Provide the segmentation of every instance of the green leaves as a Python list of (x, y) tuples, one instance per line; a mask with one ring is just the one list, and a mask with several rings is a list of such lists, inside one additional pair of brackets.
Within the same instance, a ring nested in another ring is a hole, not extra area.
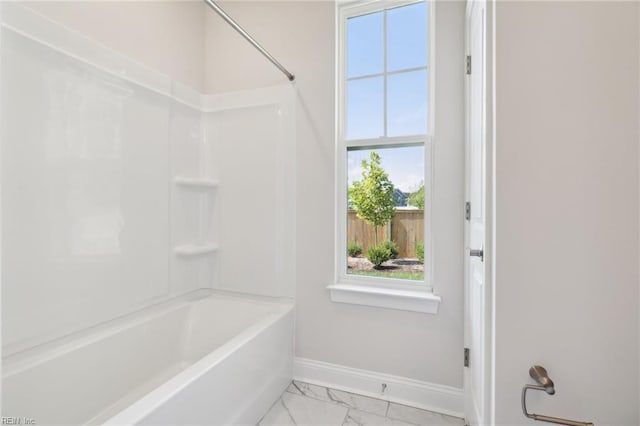
[(374, 264), (374, 269), (379, 269), (384, 262), (391, 259), (392, 255), (388, 248), (383, 245), (378, 246), (374, 246), (370, 247), (367, 251), (367, 258), (370, 262)]
[(424, 264), (424, 244), (422, 243), (418, 243), (416, 246), (416, 251), (418, 259), (421, 264)]
[(374, 246), (370, 247), (367, 251), (367, 258), (370, 262), (374, 264), (374, 269), (380, 269), (382, 264), (388, 260), (397, 258), (398, 253), (399, 253), (397, 245), (391, 241), (387, 240), (378, 246)]
[(424, 183), (418, 190), (410, 194), (407, 200), (408, 205), (416, 207), (420, 209), (424, 209), (425, 201)]
[(395, 214), (394, 186), (381, 164), (381, 157), (377, 152), (373, 151), (370, 155), (370, 161), (363, 160), (362, 165), (362, 180), (354, 182), (349, 191), (350, 198), (357, 217), (370, 223), (377, 227), (386, 224)]
[(347, 251), (348, 255), (352, 257), (356, 257), (360, 255), (362, 252), (362, 246), (358, 244), (355, 242), (349, 242), (347, 245)]
[(390, 257), (391, 259), (395, 259), (397, 258), (399, 253), (399, 249), (396, 243), (392, 241), (388, 240), (383, 242), (380, 246), (387, 249), (389, 251)]

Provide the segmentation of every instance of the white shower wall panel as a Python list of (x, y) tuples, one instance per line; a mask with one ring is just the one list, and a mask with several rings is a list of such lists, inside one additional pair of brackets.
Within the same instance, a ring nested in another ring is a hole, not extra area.
[(44, 45), (13, 32), (2, 30), (2, 187), (3, 203), (2, 225), (3, 265), (3, 343), (7, 345), (100, 321), (168, 293), (167, 249), (169, 236), (168, 194), (168, 130), (170, 100), (152, 91), (113, 77)]
[[(178, 231), (171, 219), (180, 213), (171, 210), (173, 161), (186, 168), (193, 163), (181, 161), (185, 156), (198, 157), (189, 146), (200, 142), (200, 94), (177, 84), (166, 77), (34, 13), (18, 3), (4, 1), (0, 6), (1, 117), (2, 265), (2, 325), (4, 354), (9, 354), (122, 315), (151, 304), (204, 286), (202, 259), (193, 272), (187, 265), (173, 269), (171, 243)], [(180, 157), (170, 150), (179, 143)], [(200, 172), (194, 164), (192, 174)]]
[[(216, 241), (213, 224), (213, 207), (217, 191), (178, 185), (174, 179), (170, 182), (171, 248), (191, 244), (200, 245)], [(171, 176), (189, 179), (201, 179), (206, 173), (202, 153), (204, 142), (204, 135), (202, 129), (202, 113), (200, 107), (173, 101), (171, 107), (170, 142)], [(184, 290), (193, 290), (204, 287), (210, 287), (213, 280), (215, 258), (213, 254), (191, 257), (179, 256), (172, 252), (170, 259), (170, 269), (172, 287)], [(174, 85), (174, 95), (183, 94), (195, 100), (199, 106), (201, 95), (187, 88)]]
[(293, 297), (295, 292), (295, 148), (294, 89), (288, 85), (209, 97), (204, 104), (206, 112), (204, 122), (207, 145), (206, 158), (210, 169), (216, 171), (215, 177), (221, 181), (215, 215), (219, 218), (219, 242), (217, 279), (213, 282), (216, 288), (251, 294), (285, 297)]

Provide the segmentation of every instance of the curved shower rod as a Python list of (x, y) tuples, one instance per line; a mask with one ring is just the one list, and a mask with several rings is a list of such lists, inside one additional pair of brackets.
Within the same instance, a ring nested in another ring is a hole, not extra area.
[(213, 0), (204, 0), (207, 5), (212, 9), (233, 28), (251, 44), (285, 75), (286, 75), (289, 81), (295, 81), (295, 76), (291, 73), (278, 61), (249, 34), (219, 6)]

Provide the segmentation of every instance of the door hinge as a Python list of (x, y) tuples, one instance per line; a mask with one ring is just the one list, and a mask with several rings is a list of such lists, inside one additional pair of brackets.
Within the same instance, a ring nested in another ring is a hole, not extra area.
[(471, 74), (471, 65), (472, 67), (471, 57), (472, 56), (468, 55), (466, 57), (466, 74), (469, 75)]
[(466, 202), (465, 205), (465, 218), (468, 222), (470, 220), (471, 214), (471, 207), (470, 202)]
[(470, 349), (468, 348), (464, 348), (464, 367), (469, 367), (470, 363)]

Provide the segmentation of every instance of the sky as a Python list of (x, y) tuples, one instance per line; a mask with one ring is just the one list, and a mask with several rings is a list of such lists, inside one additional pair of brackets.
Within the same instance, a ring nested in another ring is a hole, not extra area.
[(348, 185), (350, 186), (355, 181), (361, 180), (362, 164), (363, 159), (369, 160), (370, 151), (376, 151), (381, 157), (381, 164), (389, 176), (395, 187), (406, 193), (414, 192), (423, 184), (424, 178), (424, 146), (413, 146), (411, 147), (378, 148), (371, 150), (365, 150), (349, 151), (347, 159), (348, 169)]
[[(346, 139), (373, 139), (385, 136), (384, 125), (385, 120), (384, 101), (384, 76), (370, 76), (383, 73), (386, 65), (386, 71), (391, 72), (427, 66), (427, 7), (425, 2), (349, 19), (347, 29), (347, 106)], [(388, 75), (387, 86), (386, 136), (390, 137), (423, 134), (427, 133), (427, 90), (427, 69), (415, 70)], [(375, 149), (382, 156), (382, 164), (395, 186), (404, 192), (416, 191), (424, 179), (424, 147), (405, 147)], [(348, 169), (349, 185), (356, 180), (360, 180), (362, 159), (368, 158), (371, 150), (349, 151), (348, 158)], [(386, 22), (386, 62), (384, 50), (384, 37), (385, 18)]]

